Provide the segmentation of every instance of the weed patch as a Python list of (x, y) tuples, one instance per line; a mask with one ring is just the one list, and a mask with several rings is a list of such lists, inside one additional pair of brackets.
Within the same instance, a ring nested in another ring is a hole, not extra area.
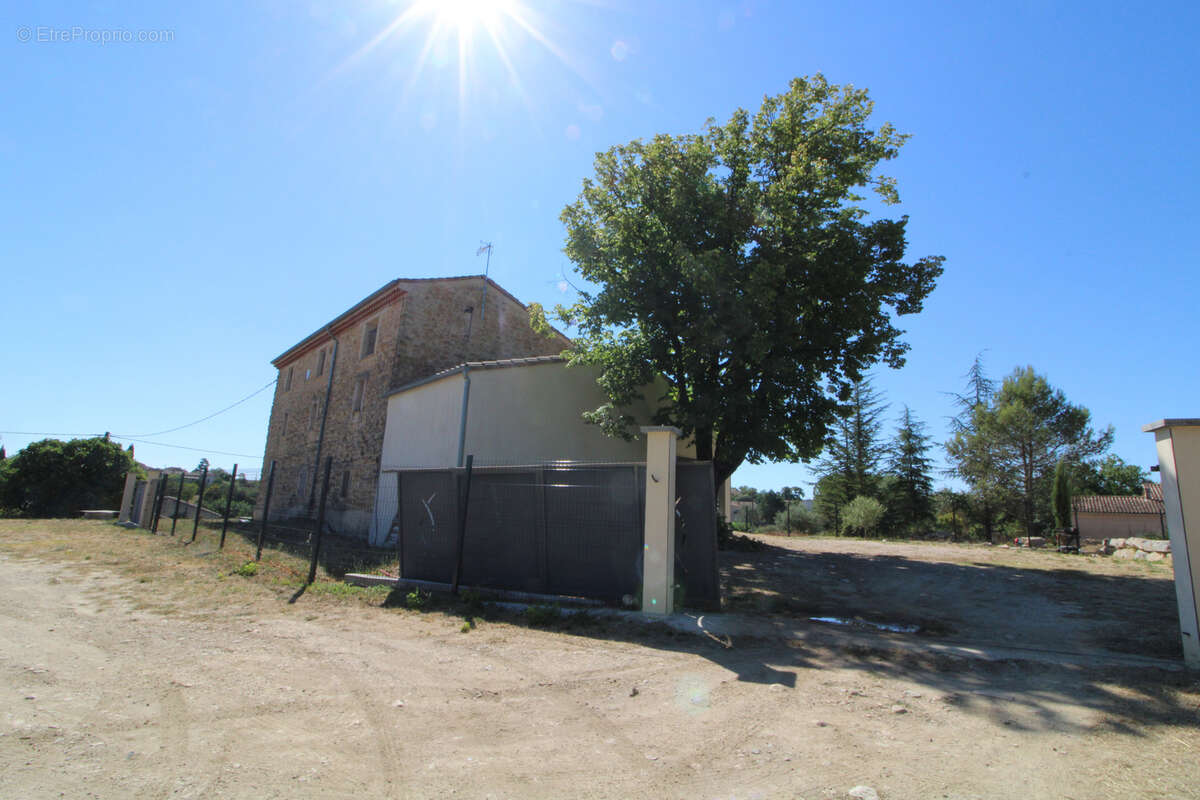
[(541, 604), (528, 606), (523, 612), (525, 619), (531, 626), (540, 627), (548, 627), (558, 623), (563, 619), (563, 614), (560, 604)]

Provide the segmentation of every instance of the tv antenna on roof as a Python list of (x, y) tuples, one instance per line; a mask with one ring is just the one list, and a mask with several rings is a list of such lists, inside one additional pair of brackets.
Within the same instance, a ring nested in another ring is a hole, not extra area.
[(476, 256), (487, 253), (487, 257), (485, 265), (485, 278), (482, 295), (481, 304), (481, 321), (485, 320), (486, 310), (486, 301), (488, 277), (490, 270), (490, 258), (493, 248), (492, 242), (482, 242), (477, 251)]

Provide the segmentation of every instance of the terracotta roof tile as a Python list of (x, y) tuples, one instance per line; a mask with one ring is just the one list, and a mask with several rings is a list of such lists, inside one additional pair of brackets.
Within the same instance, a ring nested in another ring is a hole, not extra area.
[(1131, 495), (1129, 496), (1081, 496), (1074, 498), (1073, 503), (1075, 510), (1084, 513), (1152, 514), (1157, 515), (1163, 513), (1164, 507), (1162, 500), (1151, 500), (1143, 496)]

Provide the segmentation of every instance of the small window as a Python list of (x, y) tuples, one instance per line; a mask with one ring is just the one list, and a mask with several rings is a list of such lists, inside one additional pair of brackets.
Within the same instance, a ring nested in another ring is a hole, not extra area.
[(373, 321), (367, 323), (364, 329), (362, 347), (361, 357), (367, 357), (375, 352), (378, 329), (378, 321)]
[(350, 471), (347, 470), (343, 472), (341, 483), (341, 496), (344, 498), (348, 496), (350, 484)]
[(307, 466), (301, 468), (297, 480), (296, 490), (298, 497), (302, 500), (306, 497), (308, 489), (308, 471)]
[(292, 387), (293, 375), (294, 371), (294, 367), (289, 367), (286, 377), (285, 382), (284, 391), (290, 391)]
[(311, 379), (312, 375), (312, 373), (311, 369), (306, 369), (305, 372), (305, 380), (306, 382)]
[(319, 400), (314, 398), (309, 408), (308, 425), (308, 430), (312, 431), (316, 425), (319, 417)]
[(352, 403), (352, 411), (356, 413), (362, 410), (366, 388), (367, 376), (363, 374), (357, 378), (354, 388)]
[(316, 370), (316, 376), (322, 376), (325, 366), (326, 351), (323, 347), (318, 354)]
[(282, 420), (281, 431), (281, 436), (286, 436), (287, 432), (289, 417), (288, 412), (284, 412)]

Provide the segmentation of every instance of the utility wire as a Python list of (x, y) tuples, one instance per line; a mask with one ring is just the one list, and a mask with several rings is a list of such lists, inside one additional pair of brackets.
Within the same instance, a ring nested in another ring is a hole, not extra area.
[[(131, 437), (118, 435), (109, 433), (109, 438), (163, 447), (215, 454), (226, 455), (256, 459), (261, 459), (261, 454), (246, 454), (169, 444)], [(63, 436), (97, 438), (103, 437), (103, 433), (85, 433), (6, 431), (0, 431), (0, 435), (47, 436)]]
[(274, 378), (266, 384), (245, 397), (222, 409), (192, 422), (177, 427), (150, 433), (141, 433), (127, 436), (123, 435), (112, 434), (115, 438), (134, 439), (136, 437), (155, 436), (170, 433), (184, 429), (206, 421), (226, 412), (243, 403), (264, 391), (277, 382), (278, 378)]
[(247, 454), (177, 445), (170, 444), (130, 437), (111, 434), (109, 438), (162, 447), (193, 451), (205, 453), (225, 455), (255, 459), (261, 459), (261, 454)]
[(0, 435), (47, 436), (61, 436), (84, 437), (95, 438), (102, 437), (103, 433), (86, 432), (86, 433), (77, 432), (73, 433), (59, 432), (39, 432), (17, 431), (0, 431)]

